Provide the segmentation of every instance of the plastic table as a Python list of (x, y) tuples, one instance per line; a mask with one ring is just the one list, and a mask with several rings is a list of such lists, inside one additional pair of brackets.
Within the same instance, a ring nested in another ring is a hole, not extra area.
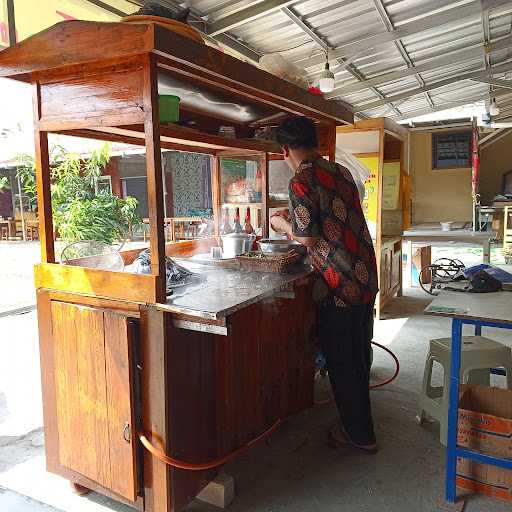
[(457, 500), (456, 487), (456, 471), (457, 457), (467, 458), (480, 463), (488, 464), (512, 470), (512, 460), (485, 455), (479, 452), (457, 446), (458, 408), (460, 366), (461, 358), (462, 330), (464, 324), (474, 326), (475, 335), (481, 335), (482, 327), (488, 327), (512, 329), (512, 292), (502, 292), (483, 294), (476, 294), (452, 292), (443, 292), (425, 309), (425, 314), (452, 318), (452, 347), (451, 354), (447, 449), (445, 487), (445, 497), (447, 502), (453, 503)]

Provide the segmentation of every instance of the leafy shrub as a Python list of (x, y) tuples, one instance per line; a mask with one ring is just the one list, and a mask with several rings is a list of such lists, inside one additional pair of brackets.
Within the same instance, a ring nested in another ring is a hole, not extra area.
[[(85, 160), (79, 154), (69, 153), (60, 146), (53, 147), (51, 153), (51, 194), (54, 225), (61, 237), (67, 241), (94, 240), (109, 244), (124, 237), (129, 230), (142, 222), (136, 211), (138, 201), (132, 197), (122, 199), (111, 193), (104, 191), (96, 192), (97, 181), (110, 158), (110, 147), (106, 143), (100, 150), (94, 152)], [(21, 165), (18, 169), (18, 175), (22, 182), (25, 195), (36, 203), (35, 167), (33, 158), (23, 154), (19, 159)]]
[(4, 176), (5, 177), (0, 177), (0, 193), (2, 193), (10, 189), (10, 182), (8, 177)]

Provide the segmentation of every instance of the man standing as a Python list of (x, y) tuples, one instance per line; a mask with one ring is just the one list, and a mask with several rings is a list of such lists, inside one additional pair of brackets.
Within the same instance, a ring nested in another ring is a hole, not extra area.
[(378, 287), (376, 261), (372, 241), (362, 210), (358, 191), (351, 174), (346, 168), (321, 158), (316, 151), (317, 139), (315, 124), (305, 117), (297, 117), (284, 122), (277, 130), (277, 141), (281, 145), (285, 161), (295, 173), (289, 184), (290, 222), (281, 216), (272, 216), (271, 221), (272, 229), (286, 234), (307, 247), (311, 262), (319, 275), (314, 287), (314, 297), (318, 304), (318, 336), (326, 359), (329, 376), (342, 423), (331, 430), (331, 437), (340, 444), (348, 444), (372, 454), (377, 448), (373, 425), (369, 393), (369, 378), (371, 362), (370, 342), (373, 335), (373, 309)]

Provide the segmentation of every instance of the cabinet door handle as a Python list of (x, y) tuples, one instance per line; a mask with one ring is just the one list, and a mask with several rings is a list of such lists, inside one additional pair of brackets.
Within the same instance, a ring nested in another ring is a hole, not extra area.
[(129, 423), (127, 422), (125, 422), (122, 434), (125, 441), (129, 443), (131, 442), (131, 428)]

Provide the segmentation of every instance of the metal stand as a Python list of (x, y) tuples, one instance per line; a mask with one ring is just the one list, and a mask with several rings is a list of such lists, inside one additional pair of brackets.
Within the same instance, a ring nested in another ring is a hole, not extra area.
[(465, 448), (457, 447), (458, 413), (462, 336), (462, 328), (463, 324), (474, 325), (475, 331), (475, 335), (480, 336), (481, 332), (483, 326), (498, 328), (512, 329), (512, 325), (498, 322), (491, 322), (476, 320), (465, 320), (454, 318), (452, 321), (452, 343), (450, 373), (450, 386), (448, 420), (448, 436), (446, 466), (445, 495), (446, 501), (454, 504), (457, 498), (456, 487), (456, 473), (457, 457), (467, 458), (479, 463), (488, 464), (502, 468), (512, 470), (512, 460), (508, 459), (499, 458), (487, 455)]

